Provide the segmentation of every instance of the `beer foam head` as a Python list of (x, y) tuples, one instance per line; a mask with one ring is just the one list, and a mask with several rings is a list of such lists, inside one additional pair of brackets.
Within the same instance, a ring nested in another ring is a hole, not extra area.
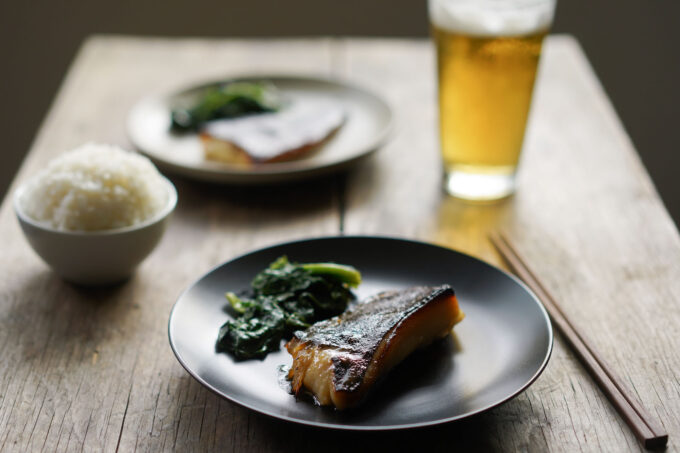
[(510, 36), (525, 35), (544, 30), (550, 26), (554, 14), (555, 0), (429, 0), (429, 16), (433, 24), (439, 28), (449, 31), (481, 36)]

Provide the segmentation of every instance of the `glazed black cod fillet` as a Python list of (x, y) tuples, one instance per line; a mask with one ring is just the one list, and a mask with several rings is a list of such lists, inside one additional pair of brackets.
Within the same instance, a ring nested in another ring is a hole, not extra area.
[(311, 393), (319, 405), (333, 405), (340, 410), (355, 406), (362, 402), (373, 385), (413, 351), (449, 334), (453, 326), (465, 317), (458, 305), (453, 289), (447, 285), (436, 287), (413, 287), (408, 289), (383, 292), (369, 298), (341, 315), (316, 323), (307, 330), (295, 332), (294, 336), (285, 346), (294, 359), (288, 375), (295, 395), (299, 395), (305, 391)]

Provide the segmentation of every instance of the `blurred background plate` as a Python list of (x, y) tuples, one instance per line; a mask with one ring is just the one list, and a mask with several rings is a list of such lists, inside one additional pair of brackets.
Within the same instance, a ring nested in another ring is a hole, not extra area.
[[(135, 147), (154, 161), (161, 169), (188, 177), (206, 181), (236, 184), (256, 184), (281, 182), (308, 178), (344, 169), (371, 154), (387, 139), (393, 115), (388, 105), (381, 99), (368, 91), (336, 81), (319, 78), (259, 75), (222, 80), (188, 88), (171, 94), (147, 97), (134, 106), (129, 115), (127, 125), (128, 135)], [(195, 96), (206, 88), (229, 81), (269, 81), (277, 87), (283, 96), (291, 100), (320, 99), (332, 100), (342, 106), (346, 114), (346, 121), (338, 131), (316, 151), (305, 158), (289, 162), (265, 164), (258, 167), (242, 168), (205, 160), (201, 144), (196, 134), (175, 135), (170, 132), (170, 116), (172, 108), (180, 99)]]
[[(355, 430), (384, 430), (420, 427), (461, 419), (485, 411), (511, 399), (532, 384), (546, 366), (552, 349), (553, 335), (548, 315), (534, 295), (514, 277), (476, 258), (445, 248), (420, 242), (380, 237), (330, 237), (282, 244), (250, 253), (218, 266), (197, 281), (180, 296), (171, 313), (169, 323), (169, 341), (179, 361), (194, 378), (216, 393), (236, 403), (261, 413), (292, 422), (321, 427)], [(360, 299), (382, 290), (421, 285), (451, 284), (467, 317), (455, 327), (453, 335), (413, 355), (395, 369), (361, 407), (345, 412), (314, 406), (309, 400), (297, 400), (280, 387), (278, 367), (292, 363), (291, 356), (282, 350), (268, 355), (265, 359), (236, 362), (228, 355), (215, 353), (215, 343), (220, 326), (227, 320), (224, 292), (245, 290), (254, 276), (282, 254), (297, 262), (333, 261), (354, 266), (361, 270), (363, 282), (356, 292)]]

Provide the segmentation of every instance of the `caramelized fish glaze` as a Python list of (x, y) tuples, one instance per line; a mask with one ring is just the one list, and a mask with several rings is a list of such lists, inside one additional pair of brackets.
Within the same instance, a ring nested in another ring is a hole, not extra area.
[(355, 406), (362, 401), (371, 387), (384, 375), (413, 351), (449, 334), (452, 327), (464, 317), (451, 286), (446, 285), (438, 287), (415, 287), (403, 290), (382, 292), (370, 298), (339, 316), (315, 324), (306, 331), (298, 331), (285, 347), (294, 358), (288, 377), (292, 380), (292, 391), (297, 395), (309, 391), (320, 405), (333, 405), (339, 409)]

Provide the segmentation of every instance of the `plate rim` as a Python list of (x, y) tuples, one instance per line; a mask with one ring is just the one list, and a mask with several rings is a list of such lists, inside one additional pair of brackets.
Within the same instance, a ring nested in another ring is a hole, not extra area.
[[(250, 73), (226, 75), (222, 78), (211, 78), (188, 83), (177, 87), (150, 93), (138, 99), (127, 112), (125, 127), (126, 137), (137, 151), (150, 159), (154, 164), (175, 174), (196, 180), (225, 184), (244, 185), (264, 184), (306, 179), (341, 170), (369, 157), (393, 138), (395, 117), (393, 108), (385, 98), (369, 89), (339, 77), (310, 74), (273, 73)], [(258, 170), (233, 168), (226, 166), (200, 166), (186, 165), (162, 158), (140, 145), (132, 131), (134, 113), (142, 106), (152, 102), (166, 102), (172, 97), (194, 90), (231, 81), (246, 81), (249, 80), (280, 80), (286, 83), (295, 82), (320, 83), (357, 92), (377, 103), (386, 114), (385, 126), (367, 143), (356, 148), (356, 153), (348, 157), (313, 165), (299, 166), (296, 161), (274, 163)]]
[[(395, 236), (369, 235), (324, 235), (288, 241), (279, 242), (242, 253), (211, 268), (186, 287), (177, 298), (170, 312), (168, 322), (168, 339), (173, 353), (180, 364), (188, 374), (213, 393), (233, 403), (262, 415), (268, 416), (283, 421), (318, 428), (346, 431), (389, 431), (413, 429), (435, 426), (469, 418), (488, 411), (512, 400), (532, 385), (545, 370), (554, 350), (554, 330), (548, 313), (541, 301), (531, 289), (516, 276), (500, 268), (481, 259), (461, 251), (439, 244)], [(402, 242), (441, 249), (471, 259), (500, 272), (522, 287), (531, 298), (543, 316), (547, 328), (548, 340), (547, 349), (540, 365), (528, 380), (512, 393), (486, 406), (458, 415), (430, 421), (391, 425), (352, 425), (304, 420), (261, 409), (224, 394), (215, 388), (188, 367), (181, 357), (175, 346), (171, 332), (173, 316), (180, 300), (202, 280), (223, 266), (247, 256), (265, 251), (280, 246), (288, 246), (296, 244), (339, 239), (357, 239), (378, 240)]]

